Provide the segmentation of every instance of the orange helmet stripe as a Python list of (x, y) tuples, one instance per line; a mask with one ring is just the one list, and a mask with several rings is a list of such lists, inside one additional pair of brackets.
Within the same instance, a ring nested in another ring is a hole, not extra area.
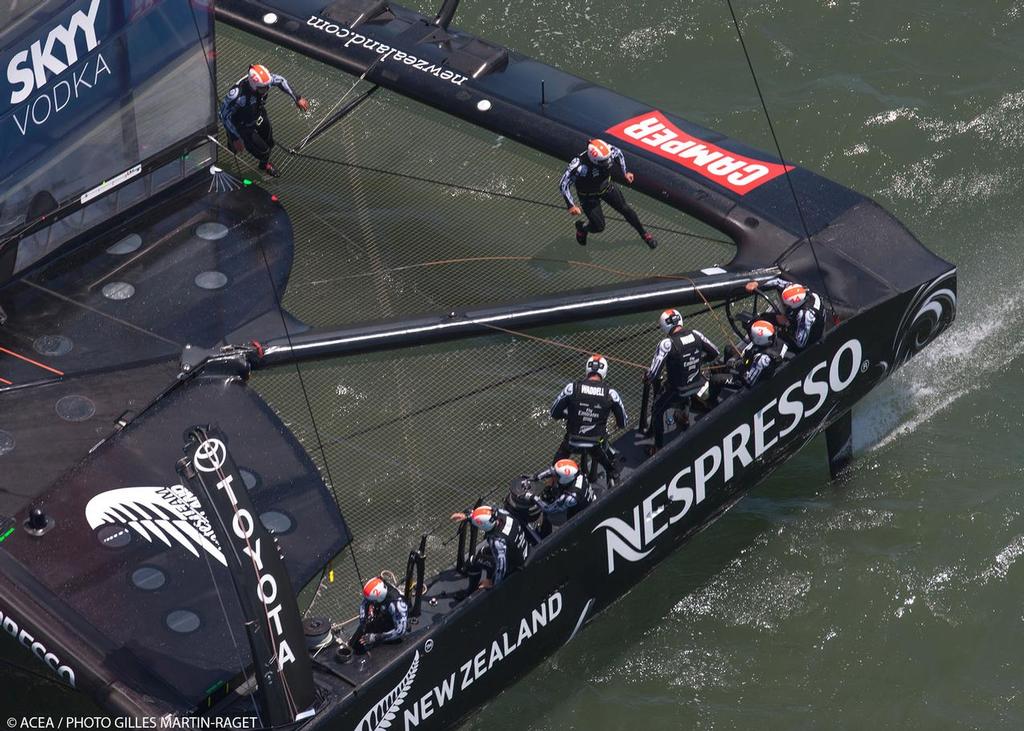
[(602, 157), (605, 157), (611, 154), (610, 146), (604, 141), (600, 139), (592, 139), (589, 143), (590, 147), (594, 148), (596, 153)]
[(268, 69), (263, 64), (255, 64), (250, 66), (249, 73), (250, 78), (260, 84), (265, 85), (270, 83), (272, 78)]

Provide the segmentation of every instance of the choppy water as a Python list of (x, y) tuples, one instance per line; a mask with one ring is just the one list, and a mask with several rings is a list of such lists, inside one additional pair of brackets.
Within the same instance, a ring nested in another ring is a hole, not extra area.
[[(909, 364), (860, 407), (854, 422), (859, 459), (841, 484), (828, 484), (823, 444), (813, 444), (714, 526), (678, 553), (543, 666), (493, 701), (467, 724), (471, 729), (772, 728), (1024, 728), (1024, 515), (1024, 458), (1019, 443), (1024, 411), (1024, 349), (1016, 290), (1022, 278), (1024, 152), (1024, 1), (992, 0), (986, 3), (863, 0), (735, 1), (735, 6), (786, 157), (878, 199), (935, 251), (960, 266), (960, 310), (955, 329)], [(464, 0), (456, 24), (770, 150), (772, 141), (724, 1)], [(47, 696), (22, 698), (34, 707)]]

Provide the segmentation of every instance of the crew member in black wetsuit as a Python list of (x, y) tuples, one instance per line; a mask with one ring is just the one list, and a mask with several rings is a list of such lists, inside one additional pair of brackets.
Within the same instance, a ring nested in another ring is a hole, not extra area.
[[(571, 160), (560, 182), (560, 189), (571, 215), (578, 216), (584, 212), (589, 222), (576, 221), (576, 237), (579, 245), (586, 245), (588, 233), (599, 233), (605, 229), (605, 220), (601, 204), (602, 199), (622, 215), (639, 234), (651, 249), (657, 248), (657, 240), (645, 230), (634, 209), (627, 204), (621, 192), (611, 179), (612, 162), (617, 161), (627, 184), (632, 184), (635, 175), (627, 170), (623, 154), (619, 149), (599, 139), (592, 139), (588, 145), (588, 149)], [(574, 183), (580, 198), (579, 207), (574, 201), (570, 190)]]
[(553, 517), (559, 525), (566, 522), (595, 500), (596, 496), (586, 475), (582, 473), (577, 463), (570, 459), (559, 459), (554, 465), (533, 476), (533, 480), (547, 483), (541, 495), (531, 494), (532, 498), (541, 510), (544, 517), (539, 534), (544, 537), (551, 534), (553, 526), (552, 521)]
[(452, 520), (458, 522), (468, 520), (484, 534), (486, 540), (479, 545), (475, 554), (469, 561), (469, 572), (470, 582), (466, 595), (480, 588), (486, 589), (498, 585), (512, 572), (522, 568), (526, 561), (529, 551), (525, 530), (516, 518), (506, 511), (495, 507), (480, 506), (467, 513), (455, 513), (450, 516)]
[(777, 368), (789, 354), (788, 345), (777, 342), (775, 326), (766, 320), (757, 320), (750, 325), (750, 340), (740, 355), (739, 374), (744, 385), (751, 388), (773, 376)]
[(398, 589), (378, 576), (367, 581), (363, 588), (363, 598), (359, 611), (359, 625), (349, 644), (358, 652), (364, 651), (376, 644), (384, 642), (399, 642), (406, 631), (408, 620), (408, 606)]
[(298, 108), (304, 111), (309, 107), (308, 101), (294, 92), (284, 77), (270, 72), (266, 67), (260, 64), (253, 64), (249, 69), (247, 76), (242, 78), (229, 90), (220, 107), (220, 117), (234, 152), (241, 152), (244, 148), (257, 158), (260, 169), (273, 176), (279, 175), (269, 160), (274, 144), (269, 116), (265, 107), (265, 101), (271, 86), (279, 88), (290, 96)]
[[(609, 414), (613, 414), (618, 428), (623, 429), (629, 421), (622, 400), (616, 390), (608, 386), (604, 381), (608, 371), (608, 361), (599, 354), (593, 354), (587, 361), (584, 379), (568, 383), (555, 399), (550, 411), (551, 418), (558, 420), (566, 419), (566, 433), (554, 456), (554, 462), (570, 457), (573, 452), (585, 450), (603, 467), (608, 478), (614, 479), (617, 475), (613, 457), (607, 445), (607, 421)], [(595, 475), (596, 469), (591, 467), (591, 476)]]
[[(801, 284), (795, 283), (779, 278), (767, 281), (764, 286), (776, 289), (787, 314), (779, 320), (780, 330), (778, 337), (786, 341), (794, 351), (799, 352), (819, 341), (824, 333), (825, 321), (825, 309), (820, 297)], [(782, 319), (786, 320), (784, 325)]]
[(663, 369), (667, 369), (666, 383), (653, 405), (652, 414), (656, 448), (663, 446), (665, 428), (664, 417), (670, 408), (680, 408), (683, 412), (683, 429), (689, 424), (691, 399), (707, 385), (707, 380), (700, 369), (703, 363), (717, 359), (720, 355), (719, 349), (698, 330), (688, 330), (682, 327), (682, 316), (676, 309), (663, 311), (659, 319), (660, 328), (666, 336), (660, 343), (645, 377), (651, 384), (656, 383)]

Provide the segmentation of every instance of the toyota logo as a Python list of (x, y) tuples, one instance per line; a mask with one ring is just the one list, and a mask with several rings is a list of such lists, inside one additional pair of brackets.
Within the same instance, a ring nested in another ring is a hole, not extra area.
[(193, 460), (194, 467), (199, 471), (208, 473), (217, 471), (223, 466), (227, 456), (226, 447), (222, 441), (214, 438), (210, 438), (201, 443), (196, 450)]

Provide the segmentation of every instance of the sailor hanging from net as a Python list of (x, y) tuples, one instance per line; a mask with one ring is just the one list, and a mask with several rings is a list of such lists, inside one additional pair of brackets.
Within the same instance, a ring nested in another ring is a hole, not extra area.
[[(651, 249), (656, 248), (657, 242), (653, 235), (646, 231), (634, 209), (626, 202), (622, 193), (611, 179), (612, 163), (616, 161), (627, 184), (632, 184), (635, 175), (628, 171), (622, 151), (600, 139), (592, 139), (587, 150), (572, 158), (560, 182), (560, 190), (567, 204), (569, 213), (575, 217), (585, 214), (589, 222), (576, 221), (576, 240), (581, 245), (586, 245), (588, 234), (602, 232), (606, 226), (602, 205), (603, 201), (620, 213), (637, 232)], [(573, 199), (571, 189), (574, 184), (581, 200), (578, 206)]]
[(259, 168), (275, 178), (279, 174), (270, 161), (270, 155), (275, 144), (269, 115), (264, 105), (271, 87), (276, 87), (288, 94), (299, 109), (305, 111), (310, 107), (305, 97), (296, 94), (283, 76), (273, 74), (262, 64), (253, 64), (245, 75), (228, 91), (220, 106), (220, 117), (232, 148), (236, 152), (246, 150), (258, 160)]

